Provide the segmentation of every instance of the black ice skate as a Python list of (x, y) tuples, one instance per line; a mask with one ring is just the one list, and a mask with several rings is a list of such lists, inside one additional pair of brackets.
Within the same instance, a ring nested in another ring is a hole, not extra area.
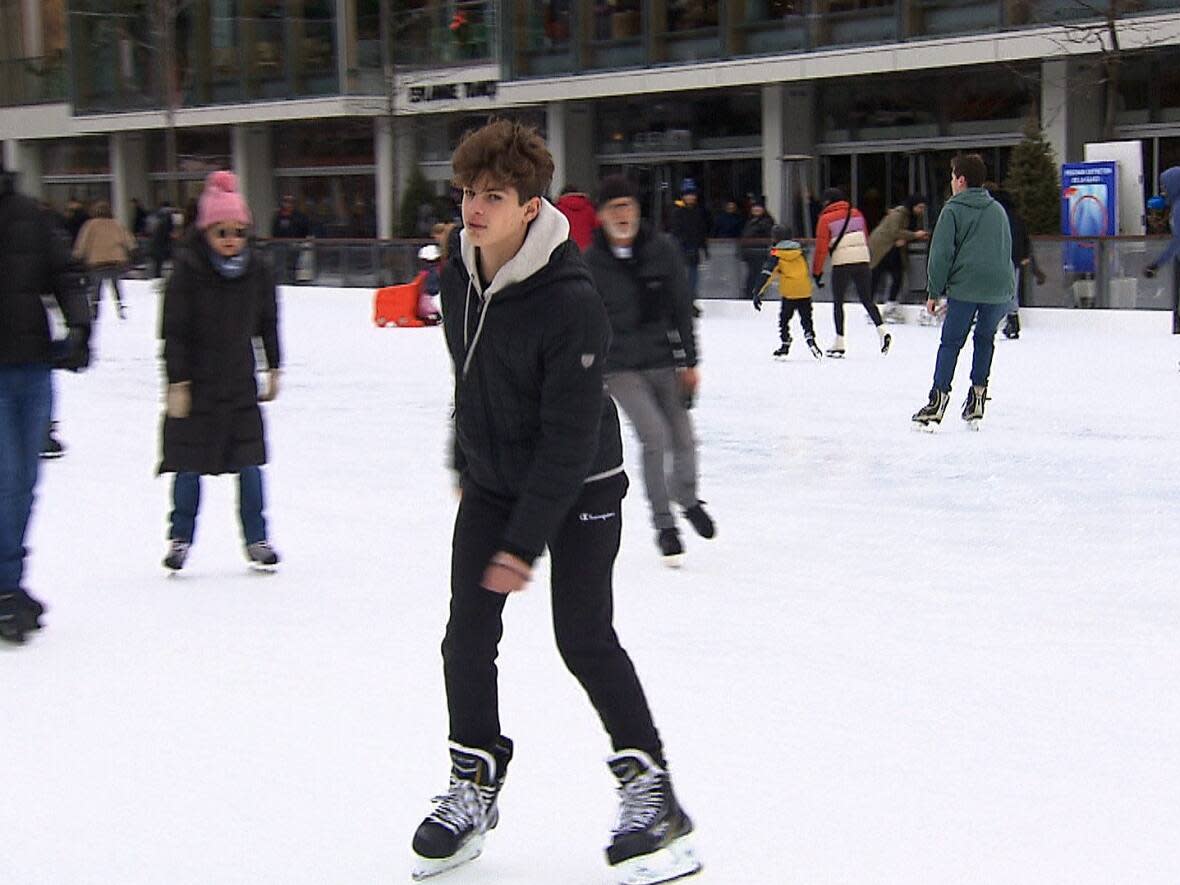
[(711, 517), (705, 510), (703, 506), (706, 502), (698, 500), (696, 504), (684, 511), (684, 515), (698, 535), (707, 539), (713, 538), (716, 533), (715, 523)]
[(416, 856), (411, 878), (418, 881), (437, 875), (476, 858), (481, 852), (485, 834), (498, 824), (497, 798), (505, 779), (507, 766), (512, 756), (512, 741), (501, 736), (492, 752), (451, 743), (449, 750), (452, 763), (449, 787), (445, 794), (434, 797), (435, 808), (421, 823), (414, 834), (412, 846)]
[(27, 619), (19, 600), (17, 591), (5, 591), (0, 594), (0, 639), (15, 644), (23, 644), (28, 632)]
[(806, 343), (811, 353), (815, 359), (821, 359), (823, 354), (814, 337), (806, 337)]
[(891, 345), (892, 335), (886, 332), (882, 334), (880, 341), (880, 351), (883, 355), (888, 353)]
[(979, 390), (973, 385), (968, 391), (962, 411), (962, 417), (971, 429), (978, 429), (979, 423), (984, 416), (985, 403), (987, 399), (986, 386)]
[(1020, 335), (1020, 325), (1019, 316), (1016, 312), (1007, 315), (1005, 323), (1002, 332), (1005, 337), (1010, 340), (1018, 339)]
[(783, 340), (778, 349), (773, 352), (773, 356), (777, 358), (786, 358), (789, 354), (791, 342), (790, 340)]
[(266, 539), (246, 545), (246, 552), (251, 568), (261, 571), (273, 571), (281, 559)]
[(53, 421), (48, 427), (43, 444), (39, 453), (39, 458), (47, 460), (59, 459), (64, 456), (65, 450), (64, 446), (55, 436), (57, 426), (57, 422)]
[(674, 527), (660, 530), (657, 536), (657, 542), (664, 564), (670, 567), (677, 568), (682, 564), (684, 550), (678, 530)]
[(917, 428), (933, 430), (941, 421), (949, 401), (949, 393), (932, 388), (930, 392), (928, 403), (912, 416), (912, 420)]
[(676, 800), (668, 773), (641, 750), (624, 750), (608, 758), (608, 764), (619, 783), (620, 810), (606, 854), (608, 862), (622, 885), (652, 885), (692, 875), (702, 869), (690, 841), (693, 824)]
[(181, 570), (184, 566), (191, 547), (190, 543), (179, 539), (170, 539), (168, 551), (163, 561), (164, 567), (174, 572)]

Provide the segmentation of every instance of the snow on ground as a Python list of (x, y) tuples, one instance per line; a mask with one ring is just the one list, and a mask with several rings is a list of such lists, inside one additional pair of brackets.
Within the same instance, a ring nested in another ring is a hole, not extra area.
[[(715, 541), (688, 536), (686, 567), (672, 572), (658, 562), (638, 470), (634, 468), (616, 580), (617, 624), (652, 702), (682, 802), (697, 821), (702, 885), (862, 883), (1173, 883), (1180, 880), (1180, 700), (1180, 552), (1176, 541), (1180, 502), (1180, 352), (1165, 315), (1025, 311), (1022, 340), (998, 343), (985, 429), (971, 434), (956, 416), (967, 384), (964, 355), (944, 428), (932, 435), (911, 431), (909, 417), (928, 393), (938, 330), (896, 325), (893, 351), (882, 359), (859, 306), (848, 308), (848, 359), (815, 363), (804, 351), (774, 363), (777, 310), (705, 301), (700, 405), (701, 493), (719, 522)], [(277, 576), (257, 576), (244, 567), (230, 479), (206, 480), (197, 544), (183, 575), (162, 573), (169, 480), (154, 477), (160, 404), (155, 297), (145, 283), (129, 283), (129, 320), (118, 322), (106, 302), (90, 373), (57, 376), (64, 460), (45, 465), (32, 530), (28, 587), (51, 605), (47, 628), (24, 648), (0, 648), (6, 793), (1, 819), (0, 881), (14, 885), (381, 884), (408, 881), (410, 834), (446, 781), (446, 724), (439, 645), (446, 616), (450, 528), (455, 505), (445, 459), (450, 373), (438, 330), (374, 329), (366, 291), (284, 290), (285, 388), (267, 414), (273, 458), (266, 474), (271, 537), (285, 559)], [(608, 885), (603, 851), (616, 808), (601, 726), (552, 646), (544, 564), (532, 589), (509, 602), (500, 663), (502, 722), (518, 748), (484, 858), (439, 880), (440, 885)], [(831, 340), (830, 306), (816, 305), (822, 340)]]

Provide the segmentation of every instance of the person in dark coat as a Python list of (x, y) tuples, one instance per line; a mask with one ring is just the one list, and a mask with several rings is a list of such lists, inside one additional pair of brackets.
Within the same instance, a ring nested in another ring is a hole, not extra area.
[[(39, 475), (39, 455), (50, 419), (53, 395), (50, 370), (55, 366), (78, 371), (89, 363), (90, 314), (84, 276), (72, 260), (64, 231), (60, 233), (54, 220), (30, 199), (16, 192), (12, 176), (5, 173), (0, 163), (0, 640), (23, 643), (27, 634), (39, 628), (44, 606), (22, 586), (27, 552), (24, 543)], [(60, 315), (65, 334), (60, 339), (52, 333), (57, 323), (50, 320), (50, 314)]]
[(463, 137), (452, 158), (455, 184), (462, 186), (463, 227), (441, 275), (443, 329), (454, 369), (455, 465), (462, 489), (452, 542), (450, 614), (442, 647), (452, 765), (449, 786), (414, 833), (415, 879), (440, 873), (473, 858), (498, 818), (498, 799), (514, 747), (500, 729), (496, 659), (507, 598), (528, 586), (536, 559), (549, 548), (553, 623), (557, 647), (566, 665), (583, 686), (616, 751), (608, 761), (619, 782), (623, 807), (606, 858), (618, 873), (675, 850), (693, 826), (675, 800), (659, 736), (635, 670), (613, 627), (613, 568), (621, 537), (622, 500), (627, 488), (617, 411), (602, 382), (610, 329), (603, 305), (563, 214), (543, 198), (555, 170), (550, 151), (534, 129), (500, 118)]
[[(271, 238), (277, 240), (305, 240), (310, 234), (310, 223), (307, 217), (297, 208), (294, 196), (288, 193), (281, 198), (279, 209), (275, 212), (271, 226)], [(279, 243), (277, 265), (282, 271), (282, 283), (290, 284), (296, 282), (297, 271), (300, 249), (297, 244)]]
[[(200, 475), (238, 474), (239, 512), (247, 557), (253, 566), (273, 567), (279, 560), (267, 537), (261, 468), (268, 458), (260, 402), (273, 401), (279, 392), (280, 352), (276, 287), (271, 270), (247, 238), (252, 219), (232, 172), (212, 172), (201, 195), (195, 225), (178, 247), (175, 264), (164, 295), (161, 334), (167, 382), (166, 411), (162, 426), (162, 456), (159, 473), (174, 473), (168, 552), (163, 565), (175, 571), (183, 567), (194, 537), (200, 498)], [(254, 338), (262, 341), (267, 363), (266, 384), (260, 394), (256, 378)]]
[(600, 226), (585, 257), (610, 318), (612, 337), (605, 368), (607, 388), (634, 426), (642, 447), (644, 479), (658, 546), (667, 565), (679, 566), (684, 550), (671, 505), (675, 499), (698, 534), (711, 539), (716, 527), (697, 497), (697, 444), (689, 408), (699, 383), (691, 298), (686, 275), (676, 257), (677, 243), (641, 220), (637, 186), (622, 175), (611, 175), (599, 187)]
[(680, 245), (688, 276), (689, 289), (693, 299), (697, 297), (700, 260), (709, 258), (708, 239), (712, 226), (708, 211), (700, 204), (697, 186), (694, 179), (686, 178), (681, 183), (681, 198), (675, 202), (669, 219), (669, 231)]
[(175, 233), (180, 214), (166, 198), (148, 220), (147, 227), (149, 239), (148, 252), (150, 260), (150, 271), (152, 280), (162, 277), (164, 263), (171, 260)]
[(1017, 209), (1013, 197), (994, 182), (986, 182), (985, 187), (992, 196), (1003, 208), (1008, 219), (1012, 241), (1012, 260), (1016, 275), (1016, 290), (1008, 311), (1002, 331), (1007, 339), (1014, 340), (1019, 338), (1021, 328), (1018, 310), (1022, 303), (1026, 280), (1026, 271), (1032, 271), (1038, 285), (1044, 284), (1045, 275), (1036, 262), (1027, 225)]
[(745, 224), (745, 218), (739, 210), (736, 201), (728, 200), (725, 204), (723, 210), (717, 216), (714, 222), (712, 234), (713, 238), (722, 238), (735, 239), (739, 237)]

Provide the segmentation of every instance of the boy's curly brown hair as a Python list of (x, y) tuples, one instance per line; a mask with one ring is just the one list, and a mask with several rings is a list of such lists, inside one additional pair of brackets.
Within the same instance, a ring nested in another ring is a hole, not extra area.
[(554, 163), (549, 149), (535, 128), (504, 118), (494, 118), (483, 126), (465, 134), (452, 155), (453, 183), (460, 188), (468, 187), (483, 178), (501, 187), (515, 187), (521, 204), (534, 197), (543, 196), (548, 189), (554, 173)]

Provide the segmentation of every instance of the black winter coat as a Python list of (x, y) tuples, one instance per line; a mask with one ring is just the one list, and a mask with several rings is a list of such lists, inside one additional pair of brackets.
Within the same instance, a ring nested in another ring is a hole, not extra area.
[(495, 276), (484, 295), (475, 271), (477, 251), (464, 237), (443, 268), (440, 293), (445, 337), (455, 370), (455, 466), (463, 480), (514, 503), (501, 548), (530, 562), (542, 552), (587, 482), (622, 473), (622, 447), (617, 411), (604, 386), (602, 373), (610, 335), (607, 317), (576, 243), (568, 239), (568, 221), (551, 205), (543, 200), (541, 214), (533, 221), (521, 251)]
[(233, 280), (221, 276), (212, 265), (209, 248), (200, 232), (194, 230), (176, 250), (175, 266), (164, 295), (161, 330), (167, 383), (191, 381), (191, 413), (187, 418), (163, 418), (161, 472), (230, 473), (267, 462), (266, 446), (256, 378), (254, 338), (261, 338), (269, 369), (280, 368), (277, 298), (273, 274), (258, 250), (253, 248), (249, 266), (243, 277)]
[(71, 257), (66, 232), (31, 199), (6, 189), (5, 177), (0, 177), (0, 364), (52, 364), (54, 360), (48, 315), (41, 295), (51, 295), (56, 299), (68, 327), (81, 329), (88, 338), (90, 322), (83, 270)]
[(686, 260), (694, 265), (698, 263), (701, 253), (708, 257), (708, 246), (707, 241), (711, 228), (710, 218), (706, 209), (699, 203), (692, 207), (682, 204), (675, 205), (670, 214), (669, 231), (680, 245)]
[(612, 335), (605, 371), (648, 369), (672, 366), (696, 366), (697, 352), (693, 325), (692, 298), (685, 269), (676, 243), (667, 235), (657, 232), (646, 222), (642, 222), (633, 247), (633, 257), (626, 259), (617, 258), (611, 250), (603, 229), (596, 230), (585, 258), (607, 311)]

